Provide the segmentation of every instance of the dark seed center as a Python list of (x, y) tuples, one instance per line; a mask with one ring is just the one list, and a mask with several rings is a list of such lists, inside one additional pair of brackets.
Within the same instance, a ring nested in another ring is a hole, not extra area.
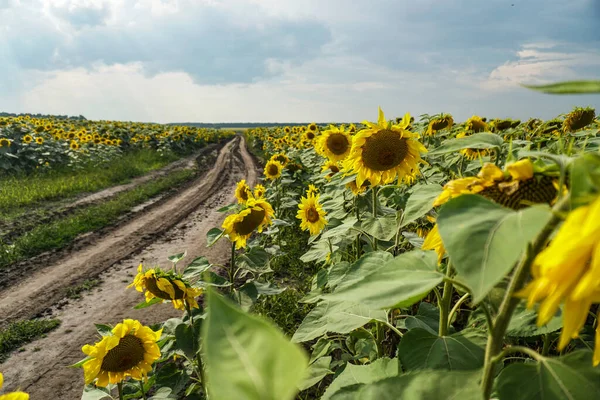
[(272, 176), (274, 176), (278, 174), (279, 172), (278, 166), (273, 164), (270, 164), (268, 168), (268, 174)]
[(319, 221), (319, 214), (315, 207), (310, 207), (306, 212), (307, 220), (312, 223), (317, 223), (315, 222)]
[(157, 283), (157, 278), (150, 278), (145, 280), (147, 290), (155, 296), (162, 299), (168, 300), (183, 299), (185, 296), (185, 294), (177, 285), (173, 284), (172, 285), (174, 289), (174, 299), (172, 299), (169, 293), (165, 292), (158, 288)]
[(145, 350), (141, 339), (132, 335), (128, 335), (122, 338), (121, 337), (119, 344), (108, 352), (104, 358), (101, 367), (102, 370), (110, 372), (124, 372), (134, 367), (144, 359)]
[(262, 222), (265, 216), (265, 211), (261, 209), (259, 210), (252, 209), (251, 213), (245, 216), (243, 220), (234, 224), (234, 228), (236, 233), (240, 235), (247, 235), (253, 232)]
[(341, 134), (331, 134), (327, 139), (326, 143), (327, 147), (333, 154), (338, 155), (342, 155), (347, 151), (349, 147), (349, 143), (345, 135)]
[(365, 165), (372, 170), (381, 171), (385, 171), (393, 168), (401, 164), (408, 154), (408, 146), (407, 139), (403, 138), (396, 132), (389, 130), (382, 130), (367, 139), (362, 148), (362, 158)]

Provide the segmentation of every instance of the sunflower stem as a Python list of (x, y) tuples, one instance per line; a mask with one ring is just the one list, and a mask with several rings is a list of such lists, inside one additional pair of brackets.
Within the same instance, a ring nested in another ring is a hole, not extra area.
[(469, 298), (470, 294), (471, 293), (466, 293), (459, 299), (451, 310), (448, 317), (448, 322), (451, 323), (454, 316), (458, 311), (461, 305)]
[(123, 394), (123, 384), (122, 382), (118, 382), (117, 384), (118, 392), (119, 399), (122, 400), (124, 399)]
[(489, 399), (492, 392), (494, 380), (494, 367), (497, 361), (501, 361), (498, 357), (502, 350), (503, 340), (513, 313), (520, 301), (521, 300), (514, 295), (524, 284), (527, 278), (534, 260), (539, 252), (545, 247), (547, 241), (561, 220), (560, 213), (568, 209), (570, 202), (570, 196), (567, 195), (557, 203), (553, 209), (553, 214), (550, 220), (536, 238), (533, 244), (531, 244), (517, 266), (512, 276), (504, 297), (499, 308), (498, 313), (493, 323), (493, 328), (490, 332), (486, 348), (483, 375), (481, 386), (483, 393), (485, 399)]
[(187, 313), (190, 320), (190, 326), (192, 331), (193, 341), (193, 348), (195, 355), (195, 359), (197, 364), (197, 368), (198, 376), (201, 382), (202, 388), (206, 394), (205, 378), (204, 376), (203, 365), (199, 347), (198, 345), (200, 339), (197, 332), (194, 324), (194, 320), (191, 305), (186, 301), (184, 301)]
[[(377, 193), (376, 186), (373, 186), (371, 190), (372, 190), (372, 213), (374, 218), (377, 218)], [(372, 239), (373, 245), (373, 251), (377, 251), (377, 240), (373, 235), (373, 241)]]
[(230, 289), (231, 292), (233, 292), (235, 275), (235, 244), (233, 241), (232, 243), (231, 258), (230, 265), (228, 271), (228, 278), (231, 284)]
[[(443, 290), (442, 297), (439, 303), (440, 308), (439, 329), (439, 336), (446, 336), (448, 332), (449, 318), (449, 314), (452, 298), (453, 290), (454, 288), (452, 282), (445, 280)], [(446, 276), (451, 278), (452, 272), (452, 266), (449, 262), (446, 271)]]
[(142, 398), (143, 400), (147, 400), (146, 394), (144, 390), (144, 385), (143, 381), (139, 381), (140, 385), (141, 395), (142, 393)]
[[(360, 232), (356, 237), (355, 241), (356, 251), (356, 260), (360, 259), (361, 249), (361, 243)], [(356, 213), (357, 221), (360, 222), (360, 210), (358, 206), (358, 196), (354, 196), (354, 205)]]

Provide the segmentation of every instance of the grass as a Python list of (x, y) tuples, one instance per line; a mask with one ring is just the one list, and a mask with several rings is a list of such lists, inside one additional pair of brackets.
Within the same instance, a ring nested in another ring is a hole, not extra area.
[(32, 320), (18, 321), (10, 324), (4, 329), (0, 329), (0, 363), (4, 362), (8, 357), (9, 353), (25, 344), (30, 342), (38, 338), (51, 331), (60, 325), (60, 321), (57, 319), (36, 319)]
[(70, 215), (47, 224), (38, 226), (14, 240), (11, 244), (0, 244), (0, 269), (14, 263), (41, 254), (42, 252), (63, 247), (81, 234), (99, 229), (111, 224), (120, 216), (136, 206), (161, 193), (190, 179), (195, 173), (190, 170), (178, 170), (171, 173), (161, 178), (147, 182), (135, 188), (120, 194), (108, 201), (97, 205), (92, 205), (79, 210)]
[(81, 293), (84, 292), (89, 291), (100, 284), (100, 279), (87, 279), (80, 285), (68, 288), (66, 293), (66, 297), (70, 299), (77, 299), (81, 298)]
[(132, 178), (140, 176), (165, 166), (181, 157), (173, 153), (166, 153), (160, 156), (155, 150), (142, 149), (125, 155), (101, 166), (95, 165), (90, 165), (78, 170), (63, 169), (24, 175), (14, 175), (0, 179), (0, 216), (7, 218), (14, 217), (20, 213), (23, 209), (46, 201), (69, 198), (81, 193), (97, 191), (112, 186), (126, 182)]

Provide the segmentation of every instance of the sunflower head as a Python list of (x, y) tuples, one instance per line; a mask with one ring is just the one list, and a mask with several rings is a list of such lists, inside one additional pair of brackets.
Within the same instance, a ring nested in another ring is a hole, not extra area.
[(242, 248), (246, 246), (246, 241), (256, 229), (260, 233), (264, 227), (272, 223), (271, 219), (274, 215), (274, 211), (270, 204), (263, 198), (251, 198), (246, 203), (246, 208), (238, 213), (230, 215), (225, 219), (222, 225), (224, 232), (232, 242), (236, 243), (236, 248)]
[(368, 181), (363, 182), (363, 186), (358, 186), (355, 179), (352, 181), (346, 184), (346, 187), (351, 190), (352, 193), (356, 196), (360, 194), (365, 192), (369, 185)]
[(190, 283), (181, 276), (172, 271), (164, 271), (159, 268), (150, 269), (145, 271), (141, 263), (138, 267), (138, 272), (133, 282), (127, 288), (135, 287), (138, 292), (145, 293), (146, 302), (156, 298), (162, 300), (172, 301), (174, 308), (185, 311), (186, 305), (192, 308), (197, 308), (198, 304), (196, 298), (202, 294), (202, 290), (197, 288), (192, 287)]
[(340, 161), (347, 157), (350, 152), (352, 141), (350, 134), (343, 129), (331, 125), (328, 130), (323, 131), (320, 136), (316, 148), (317, 152), (332, 161)]
[(278, 161), (271, 159), (266, 164), (264, 170), (265, 177), (270, 180), (274, 180), (280, 177), (283, 167), (283, 165)]
[(309, 184), (307, 191), (307, 196), (315, 195), (318, 194), (319, 189), (315, 186), (313, 184)]
[(319, 202), (319, 194), (315, 195), (311, 194), (301, 198), (301, 202), (299, 205), (299, 209), (297, 213), (297, 218), (301, 220), (301, 224), (300, 226), (302, 230), (308, 230), (311, 235), (316, 235), (321, 232), (327, 223), (326, 217), (326, 213)]
[(262, 185), (261, 184), (257, 184), (254, 188), (254, 197), (257, 198), (263, 198), (266, 192), (266, 188)]
[(577, 107), (569, 113), (563, 123), (563, 128), (564, 132), (574, 132), (583, 128), (590, 124), (594, 121), (595, 115), (595, 109), (590, 107), (585, 108)]
[(397, 177), (401, 179), (407, 175), (418, 173), (418, 164), (422, 162), (421, 154), (427, 151), (423, 145), (418, 141), (418, 134), (407, 131), (403, 127), (410, 123), (410, 114), (405, 115), (401, 123), (397, 125), (393, 125), (386, 120), (383, 111), (379, 110), (379, 116), (377, 124), (366, 121), (362, 123), (368, 127), (362, 130), (354, 136), (350, 154), (344, 162), (344, 167), (347, 171), (357, 174), (356, 184), (361, 187), (364, 181), (369, 180), (372, 185), (386, 184), (394, 181)]
[(44, 139), (41, 137), (36, 137), (35, 142), (37, 143), (35, 144), (42, 145), (44, 143)]
[(440, 117), (432, 119), (429, 123), (428, 128), (426, 132), (427, 135), (433, 135), (437, 132), (444, 129), (449, 129), (453, 126), (454, 122), (452, 116), (448, 114), (449, 115), (441, 115)]
[(474, 115), (466, 121), (465, 125), (465, 129), (476, 133), (486, 131), (490, 130), (489, 129), (489, 127), (484, 118)]
[(280, 162), (284, 167), (289, 161), (289, 159), (287, 155), (283, 153), (278, 153), (276, 154), (275, 154), (269, 159)]
[(324, 163), (322, 167), (321, 172), (328, 172), (327, 177), (329, 180), (334, 175), (339, 172), (340, 172), (340, 167), (338, 163), (333, 161), (328, 161)]
[(152, 364), (161, 357), (160, 350), (156, 342), (161, 338), (162, 330), (156, 332), (136, 320), (126, 319), (114, 327), (109, 335), (105, 336), (98, 342), (92, 345), (85, 344), (81, 349), (88, 357), (83, 365), (85, 383), (89, 384), (95, 381), (95, 385), (101, 387), (122, 382), (129, 377), (138, 380), (146, 379), (148, 374), (152, 369)]
[(75, 141), (71, 141), (70, 145), (69, 146), (71, 150), (78, 150), (79, 148), (79, 144)]
[(247, 184), (245, 180), (244, 179), (240, 181), (237, 184), (235, 192), (235, 196), (238, 201), (238, 203), (245, 204), (248, 200), (248, 199), (252, 197), (252, 192), (250, 188)]
[[(0, 395), (0, 400), (29, 400), (29, 394), (26, 393), (21, 391), (16, 391), (18, 392), (13, 392), (7, 393), (3, 395)], [(2, 388), (4, 380), (2, 373), (0, 373), (0, 389)]]
[(11, 141), (8, 139), (4, 138), (0, 138), (0, 147), (9, 147), (11, 145)]
[(28, 144), (32, 142), (33, 141), (33, 137), (30, 135), (25, 135), (22, 140), (23, 140), (23, 142)]
[(511, 128), (514, 122), (515, 121), (513, 121), (509, 119), (502, 119), (504, 120), (498, 119), (496, 119), (492, 121), (491, 120), (490, 124), (492, 131), (497, 132), (505, 130)]

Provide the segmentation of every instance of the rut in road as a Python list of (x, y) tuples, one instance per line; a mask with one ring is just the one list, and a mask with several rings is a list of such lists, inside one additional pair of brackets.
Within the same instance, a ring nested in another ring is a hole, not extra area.
[[(225, 216), (215, 210), (234, 201), (235, 182), (245, 178), (252, 186), (258, 177), (256, 167), (241, 137), (229, 143), (222, 149), (213, 168), (193, 185), (159, 206), (119, 227), (92, 245), (69, 255), (62, 260), (39, 271), (12, 287), (0, 292), (0, 316), (5, 319), (33, 316), (43, 311), (62, 321), (61, 326), (46, 337), (24, 346), (24, 351), (12, 355), (0, 368), (5, 377), (5, 391), (20, 389), (29, 392), (32, 400), (52, 398), (65, 399), (80, 399), (83, 386), (83, 374), (81, 369), (66, 368), (84, 357), (80, 346), (97, 340), (94, 323), (116, 324), (125, 318), (135, 318), (146, 324), (158, 323), (172, 317), (178, 317), (182, 315), (169, 304), (162, 304), (139, 310), (132, 310), (133, 306), (143, 300), (143, 295), (125, 287), (132, 281), (140, 261), (149, 266), (170, 267), (169, 255), (187, 251), (186, 261), (203, 255), (216, 264), (226, 262), (230, 253), (230, 246), (225, 240), (210, 248), (206, 248), (206, 233), (212, 228), (220, 225)], [(72, 283), (100, 275), (102, 284), (80, 300), (64, 301), (64, 292)]]

